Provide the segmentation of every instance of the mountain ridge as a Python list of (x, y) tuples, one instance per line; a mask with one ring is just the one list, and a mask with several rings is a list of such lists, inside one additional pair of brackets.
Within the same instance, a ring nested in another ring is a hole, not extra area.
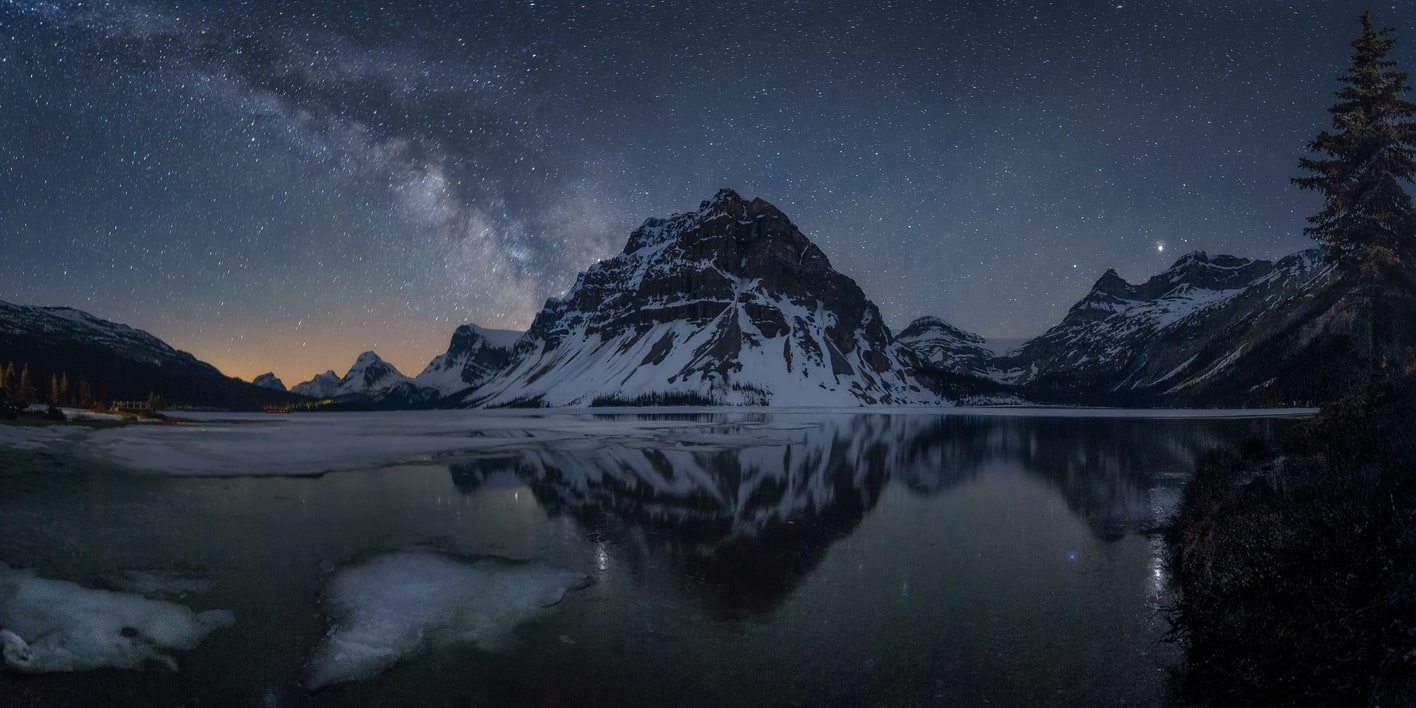
[(266, 405), (290, 402), (301, 397), (265, 388), (224, 375), (216, 367), (176, 348), (145, 331), (67, 306), (29, 306), (0, 301), (0, 360), (30, 367), (34, 399), (44, 400), (51, 377), (66, 376), (75, 387), (82, 379), (96, 400), (107, 402), (118, 400), (145, 400), (154, 393), (170, 405), (256, 410)]

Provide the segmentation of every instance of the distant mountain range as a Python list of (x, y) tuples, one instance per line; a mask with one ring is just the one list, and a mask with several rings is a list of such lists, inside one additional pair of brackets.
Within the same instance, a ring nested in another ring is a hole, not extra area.
[(42, 362), (34, 381), (46, 381), (50, 371), (86, 372), (117, 396), (144, 397), (150, 389), (173, 401), (242, 408), (301, 395), (369, 408), (719, 404), (797, 406), (1027, 401), (1069, 405), (1174, 406), (1271, 406), (1319, 403), (1358, 385), (1383, 364), (1405, 362), (1416, 345), (1416, 280), (1401, 260), (1359, 268), (1337, 264), (1312, 249), (1273, 262), (1193, 252), (1142, 284), (1130, 284), (1109, 269), (1055, 328), (1018, 346), (1001, 347), (934, 317), (919, 318), (895, 336), (855, 282), (832, 268), (825, 254), (773, 205), (723, 190), (694, 211), (647, 221), (630, 235), (622, 253), (590, 267), (563, 297), (549, 300), (525, 333), (459, 326), (446, 350), (413, 378), (371, 352), (362, 353), (343, 377), (331, 370), (290, 388), (268, 373), (245, 385), (144, 333), (67, 308), (32, 308), (0, 303), (0, 360)]

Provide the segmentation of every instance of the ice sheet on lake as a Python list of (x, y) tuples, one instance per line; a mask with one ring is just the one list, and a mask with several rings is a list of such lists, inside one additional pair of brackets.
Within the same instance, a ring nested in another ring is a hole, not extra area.
[(79, 671), (105, 667), (140, 669), (150, 660), (176, 670), (176, 662), (166, 651), (195, 649), (213, 630), (233, 624), (233, 614), (220, 609), (198, 613), (185, 606), (118, 592), (87, 588), (72, 582), (42, 578), (30, 570), (14, 569), (0, 562), (0, 625), (15, 636), (6, 638), (5, 663), (10, 669), (28, 673)]
[(264, 414), (183, 414), (197, 421), (178, 425), (129, 426), (96, 430), (78, 426), (0, 426), (0, 447), (61, 447), (136, 470), (169, 475), (208, 476), (303, 475), (370, 467), (443, 455), (521, 449), (532, 446), (594, 450), (604, 443), (671, 447), (688, 444), (733, 446), (784, 444), (795, 440), (803, 429), (818, 429), (829, 420), (858, 415), (1057, 417), (1188, 418), (1309, 414), (1314, 410), (1140, 410), (1036, 408), (925, 408), (851, 409), (714, 408), (661, 410), (631, 409), (528, 411), (440, 411), (295, 414), (277, 417)]
[(368, 561), (336, 571), (327, 583), (322, 599), (332, 626), (311, 657), (307, 686), (313, 690), (337, 683), (370, 679), (408, 656), (431, 647), (468, 644), (494, 651), (514, 627), (535, 618), (543, 608), (559, 602), (567, 591), (588, 586), (590, 577), (539, 561), (516, 561), (492, 557), (465, 559), (429, 550), (411, 549), (380, 555)]

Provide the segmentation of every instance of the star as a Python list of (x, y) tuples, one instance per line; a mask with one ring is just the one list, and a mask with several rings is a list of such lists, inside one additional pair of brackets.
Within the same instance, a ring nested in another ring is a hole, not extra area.
[[(271, 370), (294, 382), (347, 363), (378, 341), (381, 357), (414, 372), (444, 350), (457, 323), (519, 330), (593, 262), (615, 255), (642, 221), (689, 210), (724, 186), (775, 203), (876, 303), (895, 332), (917, 316), (933, 315), (989, 337), (1028, 338), (1057, 323), (1108, 267), (1135, 281), (1153, 275), (1165, 245), (1273, 259), (1310, 246), (1301, 229), (1317, 204), (1289, 184), (1303, 145), (1321, 129), (1358, 20), (1346, 3), (1317, 3), (1298, 14), (1266, 3), (1157, 8), (1138, 24), (1117, 0), (1046, 6), (976, 0), (892, 3), (882, 8), (772, 0), (750, 3), (501, 3), (470, 9), (425, 2), (349, 6), (314, 2), (103, 3), (2, 1), (0, 174), (8, 186), (0, 207), (0, 300), (76, 306), (149, 331), (243, 379)], [(1375, 21), (1399, 29), (1394, 56), (1406, 71), (1416, 65), (1416, 4), (1376, 11)], [(1154, 253), (1134, 247), (1136, 233), (1156, 233)]]

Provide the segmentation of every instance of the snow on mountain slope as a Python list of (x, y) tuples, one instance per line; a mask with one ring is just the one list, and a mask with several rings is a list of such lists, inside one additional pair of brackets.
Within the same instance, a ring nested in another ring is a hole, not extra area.
[(391, 364), (383, 360), (373, 350), (361, 353), (354, 364), (340, 381), (340, 393), (365, 393), (387, 389), (397, 384), (411, 382), (411, 379), (400, 372)]
[(419, 386), (433, 389), (443, 396), (479, 386), (505, 366), (510, 357), (512, 348), (524, 333), (515, 331), (485, 329), (469, 322), (458, 327), (452, 337), (447, 352), (433, 359), (414, 381)]
[(696, 210), (666, 219), (650, 219), (632, 233), (622, 253), (588, 269), (563, 298), (550, 300), (513, 351), (510, 365), (465, 401), (473, 404), (579, 406), (602, 402), (635, 402), (803, 405), (844, 405), (939, 402), (912, 377), (917, 358), (909, 349), (894, 341), (879, 312), (853, 281), (833, 270), (826, 257), (777, 208), (760, 199), (745, 200), (731, 190), (723, 190)]
[(356, 395), (383, 398), (380, 394), (416, 387), (413, 380), (399, 372), (393, 365), (381, 359), (374, 351), (362, 352), (344, 376), (337, 378), (332, 369), (292, 388), (293, 392), (320, 398), (333, 398)]
[(1057, 326), (1015, 351), (993, 361), (1008, 382), (1045, 389), (1072, 397), (1102, 394), (1178, 395), (1212, 379), (1227, 367), (1243, 360), (1244, 351), (1253, 351), (1272, 326), (1256, 327), (1256, 323), (1284, 320), (1307, 312), (1294, 303), (1324, 288), (1332, 272), (1316, 250), (1291, 255), (1277, 262), (1192, 253), (1180, 258), (1170, 269), (1136, 286), (1108, 270)]
[(338, 394), (340, 383), (340, 377), (331, 369), (315, 376), (310, 380), (296, 384), (290, 389), (292, 392), (316, 398), (332, 398)]
[(924, 361), (937, 368), (954, 373), (998, 379), (998, 372), (990, 365), (996, 355), (995, 351), (983, 337), (960, 329), (936, 317), (926, 316), (915, 320), (897, 335), (897, 340), (914, 350)]

